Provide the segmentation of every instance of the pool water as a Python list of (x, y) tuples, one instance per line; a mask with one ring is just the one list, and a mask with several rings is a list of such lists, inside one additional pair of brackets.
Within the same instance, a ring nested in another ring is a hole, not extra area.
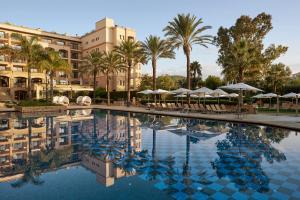
[(42, 199), (46, 200), (62, 199), (66, 200), (123, 199), (261, 199), (300, 199), (300, 138), (297, 132), (289, 130), (263, 126), (208, 120), (180, 118), (103, 110), (76, 110), (56, 116), (42, 116), (36, 117), (7, 114), (0, 115), (0, 200)]

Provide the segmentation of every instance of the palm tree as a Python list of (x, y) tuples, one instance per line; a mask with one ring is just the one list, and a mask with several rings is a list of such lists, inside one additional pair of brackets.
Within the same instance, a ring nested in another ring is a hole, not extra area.
[[(201, 18), (199, 20), (195, 15), (187, 14), (179, 14), (172, 20), (168, 24), (163, 30), (170, 43), (177, 49), (181, 47), (183, 48), (183, 51), (186, 57), (187, 79), (187, 88), (191, 90), (190, 73), (190, 55), (192, 50), (192, 46), (196, 44), (207, 48), (207, 45), (212, 43), (212, 35), (202, 35), (203, 32), (211, 28), (211, 26), (200, 26), (203, 22)], [(190, 97), (189, 100), (190, 102)]]
[(122, 60), (121, 56), (114, 51), (109, 51), (111, 52), (104, 52), (103, 55), (102, 60), (101, 71), (106, 77), (107, 98), (107, 105), (110, 105), (110, 76), (111, 74), (118, 73), (122, 69), (126, 67), (126, 66)]
[(27, 38), (27, 37), (20, 34), (14, 33), (13, 32), (12, 37), (19, 41), (20, 49), (21, 50), (17, 50), (18, 57), (20, 57), (24, 59), (26, 63), (26, 65), (28, 76), (28, 98), (31, 99), (32, 99), (31, 80), (31, 71), (32, 69), (38, 67), (36, 66), (40, 59), (41, 51), (42, 53), (43, 47), (39, 44), (38, 43), (38, 38), (34, 36)]
[(88, 56), (83, 59), (83, 65), (82, 65), (80, 70), (82, 74), (89, 74), (93, 76), (93, 98), (97, 97), (96, 96), (96, 80), (97, 74), (101, 71), (102, 67), (101, 63), (103, 54), (100, 52), (96, 51), (92, 51), (92, 52), (88, 54)]
[(193, 81), (192, 87), (195, 88), (196, 88), (198, 83), (197, 84), (198, 80), (200, 80), (202, 77), (202, 68), (201, 64), (197, 61), (195, 61), (191, 63), (190, 67), (192, 78), (192, 83)]
[[(66, 60), (62, 59), (59, 53), (60, 52), (55, 51), (51, 49), (47, 49), (49, 50), (46, 50), (46, 58), (39, 62), (40, 67), (50, 74), (50, 97), (51, 101), (53, 98), (53, 87), (54, 77), (55, 73), (60, 71), (69, 72), (71, 71), (71, 67), (69, 63)], [(46, 92), (47, 94), (47, 91)]]
[(0, 55), (6, 56), (8, 60), (8, 62), (12, 62), (15, 59), (19, 57), (18, 52), (16, 49), (14, 49), (8, 45), (3, 45), (5, 46), (0, 47)]
[(173, 59), (175, 58), (175, 54), (172, 47), (168, 44), (166, 40), (160, 39), (160, 37), (151, 35), (147, 38), (146, 38), (145, 42), (142, 43), (142, 47), (146, 57), (146, 59), (147, 63), (150, 59), (152, 63), (153, 76), (152, 77), (152, 89), (155, 90), (156, 90), (156, 74), (157, 60), (160, 58), (168, 58)]
[(132, 66), (134, 66), (138, 64), (139, 63), (145, 63), (146, 59), (146, 58), (139, 42), (128, 39), (130, 40), (123, 40), (119, 47), (118, 45), (115, 50), (120, 55), (127, 66), (127, 104), (129, 107), (131, 99), (130, 97), (130, 93), (131, 87), (130, 89), (131, 83), (131, 72)]

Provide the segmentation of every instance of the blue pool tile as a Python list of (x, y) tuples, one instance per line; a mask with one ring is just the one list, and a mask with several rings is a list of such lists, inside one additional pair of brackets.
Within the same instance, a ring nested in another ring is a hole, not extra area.
[(184, 184), (180, 183), (175, 183), (177, 184), (173, 184), (172, 187), (175, 188), (179, 190), (183, 190), (186, 186)]
[(203, 200), (208, 198), (209, 196), (200, 192), (198, 192), (194, 194), (193, 197), (195, 199), (197, 199), (202, 200), (203, 198)]
[(154, 186), (160, 190), (163, 190), (167, 188), (167, 186), (164, 182), (160, 182), (154, 185)]
[(238, 192), (237, 192), (233, 194), (232, 197), (238, 200), (246, 200), (250, 197), (245, 194)]
[(277, 191), (273, 193), (272, 196), (273, 197), (277, 199), (284, 200), (288, 200), (289, 198), (290, 197), (280, 192)]
[(294, 192), (293, 194), (292, 192), (292, 197), (300, 199), (300, 192)]
[(178, 192), (172, 195), (172, 197), (173, 197), (177, 200), (183, 200), (187, 199), (188, 195), (184, 194), (186, 193), (180, 192)]
[(294, 184), (286, 182), (282, 185), (282, 186), (289, 189), (293, 190), (297, 190), (298, 186)]
[(268, 196), (264, 194), (257, 192), (255, 192), (251, 197), (258, 200), (267, 200), (268, 198)]
[(225, 194), (221, 192), (219, 192), (215, 193), (212, 197), (213, 197), (213, 199), (217, 200), (221, 200), (228, 199), (228, 196)]
[(208, 187), (217, 191), (221, 190), (222, 188), (223, 190), (223, 186), (216, 183), (212, 183), (214, 184), (210, 184)]

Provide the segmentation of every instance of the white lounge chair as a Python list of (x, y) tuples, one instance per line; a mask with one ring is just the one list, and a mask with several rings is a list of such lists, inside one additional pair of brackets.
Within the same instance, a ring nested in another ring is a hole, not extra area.
[(91, 98), (89, 96), (85, 96), (82, 98), (81, 105), (90, 106), (92, 102)]
[(65, 106), (69, 105), (69, 101), (68, 97), (64, 96), (60, 96), (62, 97), (59, 97), (58, 104), (65, 105)]
[(54, 96), (52, 101), (54, 104), (58, 104), (59, 96)]
[(76, 104), (81, 105), (81, 104), (83, 97), (84, 96), (78, 96), (76, 100)]

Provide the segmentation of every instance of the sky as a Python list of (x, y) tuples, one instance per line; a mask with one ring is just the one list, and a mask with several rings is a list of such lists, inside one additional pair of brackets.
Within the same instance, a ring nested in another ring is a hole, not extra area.
[[(300, 11), (300, 0), (200, 0), (109, 0), (105, 1), (101, 0), (86, 0), (82, 1), (70, 0), (53, 0), (49, 1), (43, 0), (20, 0), (18, 1), (1, 1), (0, 22), (9, 22), (19, 25), (51, 31), (73, 35), (77, 34), (81, 35), (94, 29), (95, 22), (105, 17), (113, 18), (116, 24), (132, 28), (136, 30), (137, 34), (137, 39), (142, 41), (151, 34), (164, 37), (163, 28), (179, 13), (191, 13), (204, 20), (204, 25), (209, 25), (213, 27), (207, 33), (215, 36), (220, 26), (229, 27), (233, 25), (238, 17), (242, 15), (247, 15), (254, 17), (260, 13), (265, 12), (272, 15), (273, 30), (267, 36), (264, 42), (266, 46), (274, 43), (284, 45), (289, 47), (288, 52), (275, 62), (282, 62), (290, 67), (293, 73), (300, 72)], [(202, 73), (204, 78), (210, 75), (220, 75), (221, 67), (216, 64), (218, 56), (218, 49), (212, 45), (208, 48), (194, 46), (191, 55), (191, 60), (200, 62), (203, 69)], [(182, 50), (177, 50), (175, 60), (163, 59), (158, 61), (158, 75), (167, 74), (186, 75), (186, 70), (185, 65), (186, 61)], [(150, 63), (142, 67), (142, 73), (151, 73), (151, 68)]]

